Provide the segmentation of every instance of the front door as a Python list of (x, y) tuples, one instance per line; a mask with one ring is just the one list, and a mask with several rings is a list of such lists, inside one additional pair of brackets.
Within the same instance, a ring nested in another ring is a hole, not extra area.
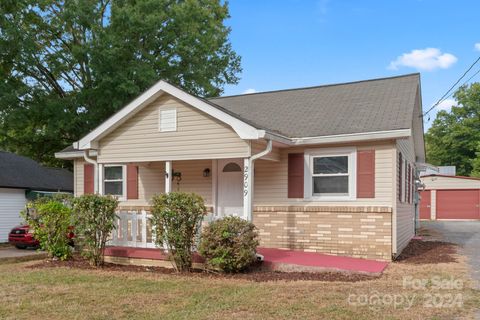
[(224, 159), (218, 160), (217, 173), (218, 181), (217, 190), (217, 211), (220, 217), (231, 215), (241, 217), (243, 217), (243, 159)]

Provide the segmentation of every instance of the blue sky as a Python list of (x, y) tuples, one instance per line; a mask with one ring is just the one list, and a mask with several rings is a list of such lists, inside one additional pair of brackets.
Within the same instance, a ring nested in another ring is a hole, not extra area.
[[(480, 1), (406, 0), (401, 1), (307, 0), (231, 0), (229, 4), (231, 17), (226, 24), (232, 27), (231, 42), (235, 50), (242, 58), (243, 73), (239, 85), (225, 87), (225, 95), (239, 94), (248, 91), (264, 91), (360, 80), (421, 72), (423, 104), (424, 111), (437, 101), (480, 54)], [(435, 116), (435, 110), (426, 124), (427, 129)], [(449, 109), (450, 100), (439, 107)], [(480, 62), (474, 69), (472, 74), (480, 68)], [(480, 74), (471, 81), (480, 81)]]

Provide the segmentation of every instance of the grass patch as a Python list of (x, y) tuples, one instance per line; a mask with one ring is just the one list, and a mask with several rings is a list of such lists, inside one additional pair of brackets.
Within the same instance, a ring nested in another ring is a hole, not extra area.
[[(145, 272), (126, 272), (98, 270), (85, 270), (59, 267), (53, 268), (32, 269), (27, 267), (37, 262), (25, 262), (0, 265), (0, 319), (28, 318), (39, 319), (167, 319), (318, 319), (447, 319), (457, 317), (472, 318), (473, 311), (480, 303), (480, 293), (470, 288), (465, 260), (459, 255), (456, 262), (429, 265), (392, 263), (381, 278), (357, 282), (283, 281), (260, 283), (239, 279), (212, 279)], [(430, 287), (424, 290), (415, 290), (403, 287), (403, 276), (411, 276), (417, 279), (431, 279), (436, 276), (446, 279), (450, 277), (463, 281), (464, 285), (461, 290), (435, 290)], [(352, 294), (370, 296), (375, 294), (379, 296), (402, 295), (416, 298), (411, 308), (386, 304), (374, 305), (352, 305), (347, 301)], [(444, 308), (429, 308), (424, 305), (426, 294), (461, 294), (463, 305)]]

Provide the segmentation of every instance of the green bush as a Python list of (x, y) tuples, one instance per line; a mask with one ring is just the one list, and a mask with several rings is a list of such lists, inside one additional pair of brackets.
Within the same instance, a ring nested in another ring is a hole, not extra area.
[(111, 196), (106, 196), (87, 194), (74, 199), (73, 202), (73, 213), (76, 239), (76, 243), (81, 248), (83, 256), (89, 260), (91, 265), (98, 266), (104, 265), (104, 250), (108, 238), (115, 227), (114, 223), (117, 217), (115, 213), (118, 204), (118, 200)]
[(40, 247), (48, 253), (50, 257), (65, 260), (71, 257), (72, 249), (69, 245), (70, 240), (68, 236), (72, 222), (72, 212), (68, 202), (57, 198), (41, 198), (28, 204), (29, 212), (28, 216), (24, 213), (25, 219), (31, 228), (35, 238), (40, 242)]
[(199, 250), (200, 254), (205, 258), (207, 267), (215, 269), (219, 269), (225, 272), (240, 272), (256, 261), (256, 249), (259, 243), (256, 228), (253, 223), (249, 222), (237, 217), (230, 216), (212, 222), (203, 230)]
[(170, 253), (173, 260), (173, 264), (177, 271), (187, 271), (191, 269), (192, 263), (192, 255), (195, 245), (195, 239), (199, 231), (203, 218), (206, 213), (206, 209), (203, 199), (198, 195), (192, 193), (172, 192), (171, 193), (153, 196), (152, 220), (157, 244), (160, 246), (166, 245)]

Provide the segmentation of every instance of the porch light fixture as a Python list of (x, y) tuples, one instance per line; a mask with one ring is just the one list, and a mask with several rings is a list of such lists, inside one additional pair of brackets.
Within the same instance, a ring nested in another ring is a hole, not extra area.
[(203, 177), (209, 177), (210, 175), (210, 170), (209, 168), (205, 168), (203, 171)]
[(172, 178), (176, 180), (177, 181), (177, 185), (182, 179), (182, 174), (181, 172), (177, 172), (173, 170), (172, 171)]

